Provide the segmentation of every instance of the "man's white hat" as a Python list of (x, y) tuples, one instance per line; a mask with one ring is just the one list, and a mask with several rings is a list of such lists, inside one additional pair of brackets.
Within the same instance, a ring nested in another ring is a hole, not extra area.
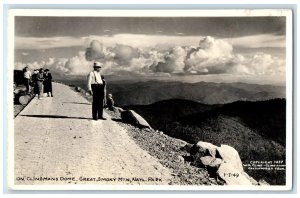
[(96, 62), (95, 60), (94, 65), (93, 67), (96, 68), (94, 67), (98, 68), (96, 67), (100, 68), (103, 66), (99, 63), (101, 62)]

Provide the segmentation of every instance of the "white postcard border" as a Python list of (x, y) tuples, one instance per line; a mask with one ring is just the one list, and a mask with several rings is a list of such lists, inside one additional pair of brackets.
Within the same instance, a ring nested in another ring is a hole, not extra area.
[[(241, 9), (219, 10), (133, 10), (91, 10), (69, 9), (13, 9), (9, 11), (8, 48), (8, 85), (7, 89), (8, 103), (7, 102), (8, 110), (7, 136), (8, 138), (8, 161), (7, 165), (8, 173), (7, 179), (9, 188), (15, 190), (212, 190), (216, 191), (229, 190), (248, 190), (271, 191), (292, 190), (293, 143), (292, 139), (293, 131), (293, 118), (292, 114), (293, 106), (293, 100), (292, 96), (293, 90), (293, 36), (292, 38), (293, 26), (292, 11), (287, 9)], [(170, 186), (156, 185), (14, 185), (14, 137), (13, 106), (12, 102), (13, 94), (13, 76), (14, 54), (14, 16), (60, 16), (93, 17), (112, 17), (116, 16), (137, 17), (208, 17), (261, 16), (286, 16), (286, 100), (287, 102), (286, 121), (286, 186), (190, 186), (174, 185)]]

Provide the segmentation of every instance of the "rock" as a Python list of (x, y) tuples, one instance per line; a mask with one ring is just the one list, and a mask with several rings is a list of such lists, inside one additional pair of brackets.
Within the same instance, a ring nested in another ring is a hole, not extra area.
[(176, 139), (176, 140), (179, 144), (181, 148), (182, 147), (186, 145), (187, 144), (189, 144), (187, 142), (180, 139)]
[(251, 185), (259, 185), (257, 181), (246, 173), (246, 172), (243, 171), (242, 174), (245, 175), (246, 178), (250, 180), (249, 181), (253, 184)]
[(260, 179), (258, 183), (258, 185), (263, 186), (269, 186), (271, 185), (264, 180), (265, 179)]
[(179, 155), (177, 157), (179, 162), (183, 163), (185, 161), (184, 157), (183, 157)]
[(14, 89), (14, 94), (18, 94), (23, 91), (20, 89)]
[(208, 166), (215, 168), (218, 168), (223, 162), (223, 160), (219, 158), (215, 158)]
[(205, 166), (207, 166), (212, 163), (215, 159), (213, 157), (209, 156), (204, 156), (206, 157), (201, 157), (200, 159), (201, 163)]
[(209, 156), (215, 157), (216, 153), (216, 150), (218, 147), (210, 143), (199, 141), (198, 143), (191, 148), (191, 153), (192, 155), (200, 152), (201, 153), (206, 156), (207, 155), (211, 155)]
[(186, 143), (184, 146), (180, 147), (180, 150), (185, 151), (189, 153), (190, 153), (191, 149), (193, 146), (192, 144)]
[(162, 135), (164, 134), (161, 130), (159, 134)]
[(78, 92), (82, 91), (81, 90), (81, 87), (77, 87), (79, 86), (75, 87), (75, 91)]
[(28, 104), (31, 98), (29, 95), (22, 95), (24, 96), (20, 96), (18, 101), (19, 101), (20, 104), (24, 105)]
[(202, 162), (201, 158), (206, 156), (210, 156), (213, 160), (215, 158), (217, 146), (214, 145), (210, 143), (199, 141), (201, 142), (199, 142), (191, 147), (190, 151), (190, 155), (194, 158), (194, 161), (191, 163), (194, 164), (196, 166), (203, 167), (203, 165), (205, 166)]
[(150, 132), (152, 130), (149, 128), (144, 128), (143, 130), (147, 132)]
[(125, 110), (127, 111), (122, 111), (121, 113), (121, 117), (124, 122), (129, 123), (133, 125), (135, 125), (141, 128), (151, 128), (151, 127), (143, 117), (142, 117), (134, 111), (132, 110)]
[(118, 107), (113, 107), (113, 111), (116, 113), (120, 113), (124, 111), (122, 108)]
[(216, 173), (223, 162), (224, 161), (218, 158), (212, 158), (211, 156), (207, 156), (207, 158), (211, 158), (214, 160), (210, 161), (210, 163), (206, 165), (206, 168), (210, 176), (210, 177), (217, 178), (218, 178), (217, 173)]
[(219, 168), (217, 172), (218, 177), (219, 177), (228, 185), (252, 185), (252, 182), (243, 174), (243, 170), (242, 172), (237, 169), (234, 167), (233, 167), (231, 163), (222, 163)]
[(197, 144), (193, 145), (190, 151), (192, 162), (195, 166), (202, 167), (206, 167), (208, 172), (211, 177), (217, 178), (222, 180), (222, 182), (228, 185), (258, 185), (257, 181), (256, 181), (246, 173), (244, 172), (241, 160), (237, 151), (233, 147), (226, 145), (222, 145), (219, 147), (214, 145), (210, 143), (200, 141)]
[(226, 145), (221, 145), (221, 147), (217, 147), (217, 151), (221, 158), (225, 163), (229, 163), (236, 169), (240, 172), (244, 171), (243, 170), (243, 166), (240, 158), (238, 153), (233, 147)]
[(190, 152), (191, 157), (193, 157), (193, 159), (192, 164), (199, 167), (203, 167), (202, 160), (201, 162), (201, 157), (207, 156), (205, 155), (206, 153), (206, 149), (204, 149), (201, 147), (200, 147), (196, 144), (191, 147)]

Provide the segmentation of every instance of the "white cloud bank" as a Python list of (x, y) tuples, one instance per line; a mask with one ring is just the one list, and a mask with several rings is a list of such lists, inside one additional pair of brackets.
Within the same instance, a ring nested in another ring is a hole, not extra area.
[(126, 73), (145, 76), (167, 76), (179, 74), (186, 75), (208, 75), (215, 74), (247, 75), (256, 77), (260, 75), (285, 76), (285, 60), (278, 58), (266, 53), (258, 52), (253, 55), (245, 55), (234, 53), (233, 50), (234, 46), (226, 39), (217, 39), (209, 36), (205, 37), (201, 37), (198, 46), (188, 45), (181, 45), (165, 48), (136, 48), (134, 42), (129, 45), (122, 44), (108, 45), (98, 40), (84, 40), (89, 43), (86, 51), (81, 51), (75, 56), (69, 59), (64, 59), (50, 58), (46, 61), (29, 63), (15, 63), (15, 69), (22, 69), (26, 64), (33, 69), (42, 67), (46, 67), (53, 71), (74, 75), (84, 75), (90, 71), (94, 60), (100, 61), (103, 65), (102, 70), (103, 74), (119, 74)]

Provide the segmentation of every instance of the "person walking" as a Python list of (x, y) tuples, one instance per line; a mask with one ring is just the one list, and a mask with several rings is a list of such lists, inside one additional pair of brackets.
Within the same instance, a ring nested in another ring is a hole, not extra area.
[(30, 92), (30, 87), (31, 77), (31, 73), (28, 68), (28, 67), (27, 65), (24, 69), (24, 82), (26, 89), (27, 94), (31, 93)]
[(99, 119), (106, 120), (106, 119), (103, 115), (103, 111), (104, 91), (104, 83), (102, 79), (100, 71), (101, 67), (101, 65), (99, 62), (95, 62), (93, 68), (95, 69), (89, 73), (88, 78), (88, 89), (90, 93), (93, 97), (92, 106), (92, 116), (93, 120), (97, 120)]
[(45, 69), (44, 78), (44, 93), (47, 93), (48, 98), (49, 97), (53, 97), (52, 88), (52, 76), (50, 72), (49, 73), (49, 69)]
[(40, 68), (39, 71), (39, 73), (37, 73), (37, 79), (38, 95), (38, 99), (42, 99), (43, 91), (43, 86), (44, 76), (44, 72), (43, 68)]

